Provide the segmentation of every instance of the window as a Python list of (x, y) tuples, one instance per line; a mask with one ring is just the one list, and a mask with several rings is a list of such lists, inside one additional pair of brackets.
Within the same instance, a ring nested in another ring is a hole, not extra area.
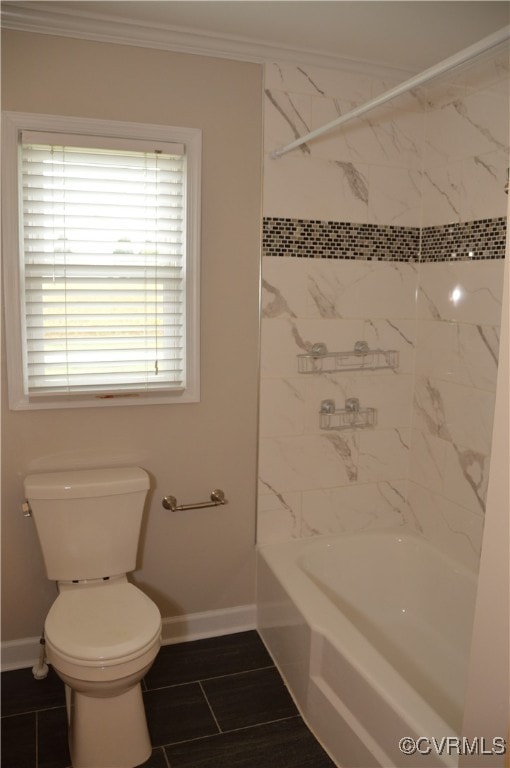
[(4, 254), (10, 407), (15, 408), (41, 408), (137, 402), (189, 402), (199, 400), (198, 351), (198, 273), (200, 150), (201, 138), (198, 130), (7, 113), (4, 118), (6, 231)]

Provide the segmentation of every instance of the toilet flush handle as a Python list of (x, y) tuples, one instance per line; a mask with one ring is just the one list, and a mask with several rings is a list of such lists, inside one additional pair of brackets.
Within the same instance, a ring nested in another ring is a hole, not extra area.
[(192, 509), (198, 509), (219, 506), (227, 503), (224, 492), (220, 489), (214, 489), (210, 495), (210, 501), (190, 504), (177, 505), (177, 500), (175, 496), (165, 496), (162, 501), (163, 507), (171, 511), (180, 511)]

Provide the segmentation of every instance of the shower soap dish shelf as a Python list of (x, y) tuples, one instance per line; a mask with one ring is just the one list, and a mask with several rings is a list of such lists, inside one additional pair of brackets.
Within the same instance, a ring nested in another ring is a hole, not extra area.
[(372, 427), (377, 423), (377, 410), (370, 407), (360, 408), (359, 398), (347, 398), (344, 409), (336, 409), (335, 401), (331, 399), (322, 400), (319, 413), (320, 421), (320, 429), (325, 430), (335, 430), (356, 429)]
[(397, 369), (399, 362), (399, 352), (395, 350), (370, 349), (366, 341), (357, 341), (353, 350), (341, 352), (329, 352), (325, 344), (321, 342), (313, 344), (310, 352), (297, 355), (298, 361), (298, 372), (306, 374), (317, 373), (332, 373), (346, 371), (388, 369)]

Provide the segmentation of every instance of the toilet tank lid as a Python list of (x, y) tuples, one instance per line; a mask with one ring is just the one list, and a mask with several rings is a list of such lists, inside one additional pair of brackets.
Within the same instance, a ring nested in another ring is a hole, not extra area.
[(147, 473), (139, 467), (123, 467), (117, 468), (82, 470), (68, 470), (56, 472), (28, 475), (25, 479), (25, 494), (28, 499), (55, 499), (97, 497), (148, 490), (149, 486), (149, 478)]

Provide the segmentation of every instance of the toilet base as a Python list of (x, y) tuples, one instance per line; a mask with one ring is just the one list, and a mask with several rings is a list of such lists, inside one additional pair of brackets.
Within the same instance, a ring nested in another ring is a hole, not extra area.
[(66, 698), (68, 703), (69, 745), (73, 768), (134, 768), (147, 760), (151, 754), (152, 748), (148, 731), (140, 682), (119, 695), (112, 697), (99, 697), (72, 690), (66, 684)]

